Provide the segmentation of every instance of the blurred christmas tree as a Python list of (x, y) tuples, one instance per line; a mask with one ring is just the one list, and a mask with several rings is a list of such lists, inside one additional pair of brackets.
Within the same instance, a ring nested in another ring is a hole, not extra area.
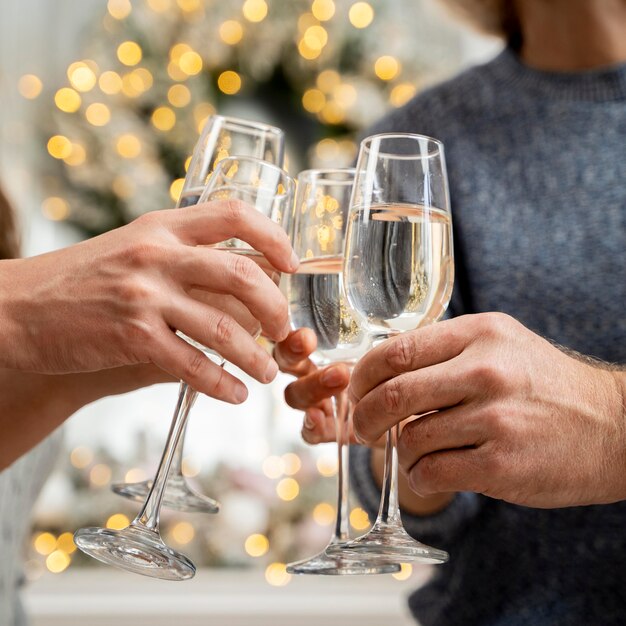
[(387, 107), (403, 105), (418, 88), (456, 70), (460, 54), (458, 33), (437, 23), (427, 3), (408, 0), (357, 2), (342, 0), (241, 0), (229, 3), (204, 0), (109, 0), (105, 17), (93, 25), (83, 59), (67, 67), (68, 84), (55, 91), (53, 113), (42, 116), (50, 160), (44, 212), (53, 219), (67, 219), (91, 236), (121, 225), (150, 210), (171, 206), (180, 190), (187, 160), (206, 118), (214, 111), (272, 122), (287, 130), (289, 167), (292, 172), (310, 165), (348, 165), (356, 153), (355, 133), (383, 114)]

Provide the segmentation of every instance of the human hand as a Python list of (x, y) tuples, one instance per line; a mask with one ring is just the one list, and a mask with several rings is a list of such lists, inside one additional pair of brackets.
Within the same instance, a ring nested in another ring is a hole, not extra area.
[(487, 313), (447, 320), (389, 340), (369, 352), (354, 368), (349, 390), (356, 403), (353, 420), (357, 438), (364, 443), (374, 442), (385, 430), (413, 415), (423, 415), (403, 427), (399, 442), (399, 461), (415, 492), (422, 496), (453, 491), (472, 491), (526, 506), (555, 507), (607, 503), (626, 498), (626, 422), (623, 408), (624, 374), (571, 357), (505, 314)]
[(306, 327), (291, 332), (284, 341), (275, 346), (274, 356), (282, 372), (295, 375), (298, 379), (285, 388), (285, 400), (289, 406), (305, 412), (302, 430), (302, 436), (305, 441), (311, 444), (336, 441), (335, 425), (330, 398), (346, 389), (350, 379), (350, 369), (343, 363), (319, 368), (308, 358), (317, 347), (317, 339), (314, 332)]
[(284, 230), (246, 204), (236, 201), (219, 201), (188, 208), (152, 212), (124, 227), (69, 248), (32, 258), (1, 262), (0, 267), (0, 366), (46, 373), (89, 371), (150, 362), (208, 395), (235, 403), (243, 401), (247, 393), (244, 384), (176, 335), (175, 328), (217, 352), (260, 382), (270, 382), (278, 370), (275, 362), (236, 319), (233, 314), (192, 296), (198, 290), (211, 294), (230, 295), (222, 301), (245, 310), (258, 320), (264, 335), (280, 342), (288, 333), (287, 304), (271, 276), (248, 257), (204, 247), (236, 236), (263, 254), (276, 271), (293, 272), (298, 264)]

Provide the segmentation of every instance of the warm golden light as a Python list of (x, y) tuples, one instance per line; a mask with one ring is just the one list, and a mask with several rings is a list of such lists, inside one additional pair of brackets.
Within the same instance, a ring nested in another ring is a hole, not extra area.
[(242, 81), (240, 75), (234, 71), (228, 70), (221, 73), (218, 78), (217, 81), (218, 88), (224, 93), (228, 95), (233, 95), (239, 92), (242, 85)]
[(26, 74), (21, 76), (18, 82), (18, 89), (20, 94), (27, 99), (35, 99), (40, 95), (43, 88), (43, 84), (39, 77), (33, 74)]
[(82, 144), (76, 143), (72, 143), (72, 150), (69, 156), (63, 159), (66, 164), (72, 166), (80, 166), (85, 162), (86, 158), (86, 151)]
[(312, 113), (317, 113), (322, 110), (326, 102), (326, 98), (322, 91), (316, 88), (312, 88), (305, 91), (302, 97), (302, 105), (305, 110)]
[(313, 60), (319, 57), (321, 53), (321, 48), (312, 48), (308, 45), (304, 39), (301, 39), (298, 44), (298, 52), (304, 59), (309, 60)]
[(79, 469), (83, 469), (87, 467), (93, 460), (93, 453), (88, 447), (80, 446), (74, 449), (73, 449), (70, 455), (70, 461), (73, 466)]
[(168, 100), (171, 105), (180, 108), (187, 106), (191, 100), (191, 93), (189, 89), (185, 85), (177, 84), (170, 87), (168, 91)]
[(331, 161), (337, 157), (339, 148), (337, 141), (331, 138), (326, 138), (317, 143), (315, 148), (315, 152), (317, 157), (325, 161)]
[(335, 101), (340, 107), (345, 109), (353, 106), (357, 99), (357, 92), (355, 86), (345, 83), (344, 83), (337, 86), (333, 91), (333, 97)]
[(244, 548), (247, 554), (253, 557), (260, 557), (266, 554), (269, 549), (269, 541), (266, 536), (259, 534), (251, 534), (245, 541)]
[(359, 507), (353, 509), (350, 513), (350, 523), (352, 527), (356, 530), (364, 530), (369, 527), (370, 523), (369, 517), (366, 511)]
[(321, 475), (325, 477), (329, 477), (334, 476), (337, 472), (337, 459), (322, 456), (317, 459), (316, 466), (318, 471)]
[(179, 66), (177, 61), (169, 61), (167, 68), (167, 72), (169, 76), (172, 80), (179, 81), (183, 81), (188, 79), (190, 77), (186, 73), (181, 70)]
[(198, 476), (200, 472), (201, 468), (200, 464), (193, 459), (189, 457), (185, 457), (182, 461), (181, 466), (181, 471), (183, 476), (191, 478)]
[(290, 501), (295, 499), (299, 494), (300, 489), (298, 483), (295, 479), (291, 478), (284, 478), (280, 480), (276, 486), (276, 493), (278, 494), (279, 498), (285, 501)]
[(69, 532), (65, 532), (60, 535), (57, 540), (56, 545), (57, 549), (61, 550), (67, 554), (71, 554), (76, 551), (77, 548), (74, 542), (73, 538), (73, 534)]
[[(112, 185), (113, 192), (120, 198), (125, 199), (131, 198), (135, 192), (135, 185), (131, 177), (119, 175), (114, 178)], [(128, 471), (125, 478), (125, 482), (139, 482), (148, 478), (142, 470), (136, 468)]]
[(73, 89), (65, 87), (67, 88), (62, 88), (57, 91), (54, 98), (56, 106), (62, 111), (69, 113), (72, 113), (76, 111), (80, 108), (82, 100), (80, 95)]
[(92, 485), (100, 487), (108, 484), (110, 481), (112, 473), (111, 468), (104, 464), (97, 464), (91, 469), (90, 474), (90, 480)]
[(94, 88), (97, 81), (96, 75), (92, 68), (83, 62), (78, 62), (72, 64), (68, 70), (68, 77), (72, 86), (78, 91), (83, 92), (87, 92)]
[(299, 33), (303, 33), (308, 27), (313, 25), (318, 24), (318, 19), (311, 13), (302, 13), (298, 19), (298, 29)]
[(335, 508), (327, 502), (323, 502), (316, 505), (313, 511), (313, 518), (315, 522), (319, 525), (323, 526), (327, 526), (331, 524), (335, 521)]
[(328, 124), (334, 124), (334, 125), (342, 123), (345, 119), (345, 114), (341, 106), (336, 102), (331, 101), (326, 104), (323, 108), (319, 115), (320, 119), (324, 122)]
[(164, 132), (172, 129), (176, 122), (176, 116), (173, 110), (168, 107), (158, 107), (153, 113), (151, 117), (151, 121), (154, 127)]
[(341, 83), (341, 78), (338, 72), (332, 69), (328, 69), (321, 72), (318, 76), (316, 80), (317, 87), (325, 93), (329, 93), (333, 91), (333, 89)]
[(106, 71), (101, 74), (98, 83), (102, 92), (108, 95), (113, 95), (119, 93), (122, 88), (122, 79), (115, 71)]
[(321, 21), (325, 21), (329, 20), (334, 16), (335, 12), (335, 5), (333, 0), (314, 0), (311, 7), (311, 11), (316, 18)]
[(203, 65), (202, 57), (196, 52), (191, 50), (182, 54), (178, 63), (181, 70), (188, 75), (196, 75), (201, 72)]
[(243, 28), (239, 21), (233, 20), (227, 20), (220, 25), (219, 30), (219, 36), (223, 42), (229, 45), (234, 45), (240, 42), (243, 36)]
[(260, 22), (268, 15), (268, 6), (265, 0), (245, 0), (242, 10), (244, 17), (251, 22)]
[(178, 202), (181, 194), (184, 183), (184, 178), (180, 178), (173, 181), (171, 185), (169, 190), (170, 196), (175, 202)]
[(110, 529), (119, 530), (125, 528), (129, 525), (130, 521), (126, 515), (119, 513), (110, 516), (107, 520), (105, 526)]
[(54, 135), (49, 140), (47, 144), (47, 148), (50, 155), (57, 159), (63, 159), (69, 156), (72, 150), (72, 144), (68, 138), (62, 135)]
[(43, 556), (46, 556), (50, 554), (55, 550), (57, 545), (57, 541), (56, 537), (52, 534), (48, 532), (44, 532), (37, 536), (34, 542), (34, 547), (36, 552)]
[(370, 4), (366, 2), (356, 2), (350, 7), (349, 14), (349, 22), (356, 28), (362, 29), (370, 25), (374, 17), (374, 11)]
[(189, 156), (185, 161), (185, 162), (184, 166), (185, 172), (187, 172), (191, 163), (192, 157), (193, 156)]
[(138, 64), (142, 58), (142, 51), (140, 46), (135, 41), (125, 41), (118, 46), (117, 51), (117, 57), (121, 63), (127, 66), (133, 66)]
[(312, 50), (320, 50), (328, 43), (328, 33), (321, 25), (313, 25), (306, 29), (303, 35), (303, 42)]
[(402, 581), (407, 579), (411, 576), (413, 571), (411, 563), (400, 563), (401, 570), (398, 572), (392, 574), (393, 578), (397, 580)]
[(400, 70), (400, 65), (397, 59), (392, 56), (386, 55), (378, 58), (375, 63), (374, 68), (375, 73), (378, 78), (386, 81), (391, 80), (396, 77)]
[(292, 476), (299, 472), (302, 466), (301, 459), (297, 454), (293, 453), (287, 453), (282, 456), (283, 468), (284, 474), (288, 476)]
[(215, 110), (214, 106), (207, 102), (204, 102), (199, 104), (194, 107), (194, 118), (196, 125), (197, 132), (200, 133), (204, 127), (209, 116), (214, 114)]
[(116, 143), (116, 149), (119, 155), (125, 158), (136, 158), (141, 152), (141, 143), (137, 137), (131, 133), (127, 133), (118, 137)]
[(171, 6), (171, 0), (145, 0), (150, 9), (158, 13), (166, 12)]
[(145, 68), (140, 67), (132, 71), (130, 74), (133, 80), (137, 85), (141, 84), (141, 90), (145, 91), (149, 90), (152, 86), (154, 81), (153, 77), (150, 71)]
[(124, 19), (131, 13), (132, 9), (131, 4), (129, 0), (109, 0), (107, 5), (107, 9), (110, 15), (114, 18), (118, 20)]
[(177, 4), (182, 11), (188, 13), (192, 13), (198, 11), (202, 8), (201, 0), (177, 0)]
[(265, 476), (271, 479), (275, 479), (281, 477), (284, 472), (284, 465), (283, 461), (279, 456), (271, 455), (266, 458), (263, 462), (262, 466), (262, 470)]
[(400, 83), (393, 88), (390, 94), (389, 99), (390, 103), (395, 107), (401, 107), (413, 97), (416, 93), (416, 87), (409, 83)]
[(88, 106), (85, 112), (85, 116), (88, 122), (93, 125), (98, 127), (103, 126), (109, 123), (111, 116), (109, 108), (104, 103), (93, 103)]
[(70, 557), (64, 552), (60, 550), (56, 550), (47, 557), (46, 562), (46, 566), (50, 572), (55, 573), (60, 573), (67, 569), (71, 562)]
[(188, 44), (182, 42), (173, 45), (170, 49), (169, 54), (171, 60), (178, 62), (184, 53), (192, 51), (192, 49)]
[(194, 539), (195, 535), (195, 531), (193, 527), (190, 523), (186, 522), (177, 522), (171, 530), (171, 535), (175, 542), (181, 545), (185, 545), (190, 543)]
[(278, 586), (278, 587), (287, 585), (291, 579), (291, 575), (286, 572), (286, 564), (280, 563), (273, 563), (268, 565), (265, 571), (265, 578), (268, 583), (273, 586)]

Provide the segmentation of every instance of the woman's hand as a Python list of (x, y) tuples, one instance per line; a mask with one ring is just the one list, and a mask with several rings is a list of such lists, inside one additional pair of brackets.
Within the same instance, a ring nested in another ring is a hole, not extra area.
[(623, 405), (625, 374), (571, 357), (508, 316), (494, 312), (447, 320), (392, 339), (371, 350), (355, 367), (349, 389), (355, 403), (354, 428), (358, 439), (365, 443), (375, 442), (385, 430), (413, 415), (424, 415), (403, 427), (399, 443), (399, 459), (414, 491), (422, 495), (459, 491), (473, 491), (527, 506), (554, 507), (607, 503), (626, 498), (626, 422)]
[(251, 337), (252, 318), (257, 319), (264, 334), (277, 342), (285, 338), (288, 332), (287, 305), (270, 272), (263, 271), (251, 258), (205, 247), (232, 237), (241, 238), (262, 254), (277, 272), (293, 272), (299, 265), (283, 229), (244, 203), (236, 201), (219, 201), (188, 208), (151, 212), (124, 227), (66, 249), (36, 257), (0, 262), (0, 367), (46, 373), (90, 371), (144, 363), (153, 364), (208, 395), (234, 403), (242, 402), (248, 394), (244, 384), (176, 335), (175, 328), (213, 350), (261, 382), (271, 382), (278, 370), (277, 364)]

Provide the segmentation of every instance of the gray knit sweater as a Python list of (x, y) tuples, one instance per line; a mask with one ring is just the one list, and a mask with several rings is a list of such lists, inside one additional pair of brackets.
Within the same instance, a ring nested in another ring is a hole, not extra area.
[[(457, 278), (450, 314), (490, 311), (507, 312), (538, 333), (582, 353), (613, 362), (626, 363), (626, 66), (575, 74), (552, 74), (528, 68), (508, 49), (497, 58), (419, 96), (381, 122), (373, 132), (396, 131), (417, 132), (443, 139), (447, 153), (454, 225)], [(626, 624), (626, 503), (545, 511), (512, 505), (475, 494), (462, 493), (442, 513), (429, 517), (402, 516), (408, 531), (426, 543), (450, 551), (450, 563), (436, 568), (435, 579), (410, 597), (410, 609), (423, 626), (589, 626)], [(369, 512), (376, 513), (379, 495), (370, 472), (368, 451), (354, 449), (352, 473), (356, 491)]]

